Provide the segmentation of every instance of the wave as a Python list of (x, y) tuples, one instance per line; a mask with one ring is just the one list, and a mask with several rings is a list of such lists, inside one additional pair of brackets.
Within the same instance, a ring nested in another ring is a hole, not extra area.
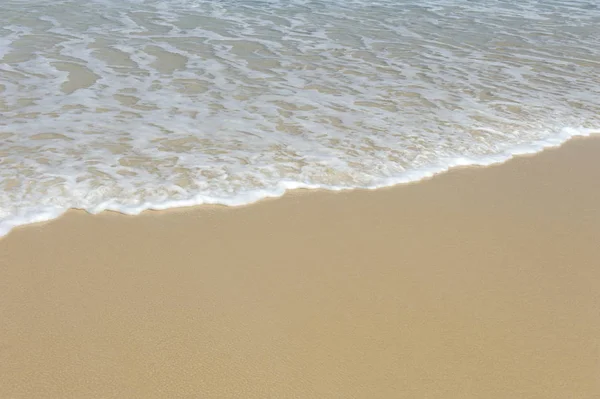
[[(288, 190), (303, 189), (317, 189), (333, 191), (360, 189), (378, 189), (403, 184), (416, 182), (450, 170), (455, 167), (476, 166), (488, 166), (505, 162), (516, 156), (538, 153), (546, 149), (560, 146), (571, 139), (578, 137), (588, 137), (595, 134), (600, 134), (600, 129), (580, 128), (563, 128), (560, 132), (546, 139), (525, 145), (514, 147), (504, 152), (475, 159), (462, 157), (440, 161), (439, 164), (420, 169), (412, 170), (396, 176), (383, 178), (369, 185), (361, 186), (328, 185), (308, 184), (304, 182), (282, 180), (275, 186), (269, 189), (251, 190), (242, 194), (230, 197), (213, 197), (204, 195), (200, 193), (185, 199), (169, 200), (158, 202), (144, 202), (134, 206), (127, 204), (121, 204), (116, 200), (109, 200), (98, 204), (90, 208), (81, 209), (93, 214), (97, 214), (104, 211), (112, 211), (128, 215), (137, 215), (148, 210), (162, 210), (210, 204), (215, 204), (229, 206), (239, 206), (248, 205), (266, 198), (282, 197)], [(47, 221), (58, 218), (70, 208), (42, 207), (30, 210), (25, 213), (11, 216), (0, 220), (0, 237), (6, 235), (15, 227), (28, 224)]]
[(110, 210), (134, 215), (145, 210), (206, 204), (243, 205), (296, 188), (338, 190), (358, 188), (371, 189), (419, 180), (459, 165), (486, 165), (562, 143), (571, 137), (592, 134), (600, 125), (600, 9), (578, 0), (525, 1), (411, 0), (294, 1), (210, 0), (30, 0), (5, 0), (0, 21), (0, 234), (7, 234), (14, 226), (55, 218), (69, 209), (83, 209), (91, 213)]

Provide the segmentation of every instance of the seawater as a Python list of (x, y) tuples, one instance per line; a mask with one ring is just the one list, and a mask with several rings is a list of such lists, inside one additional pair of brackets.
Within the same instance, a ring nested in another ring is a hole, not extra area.
[(107, 209), (132, 214), (147, 210), (207, 203), (238, 205), (281, 194), (291, 188), (374, 188), (421, 179), (456, 165), (500, 163), (515, 154), (540, 151), (575, 136), (596, 133), (600, 127), (600, 4), (594, 0), (321, 0), (1, 0), (0, 10), (0, 235), (21, 224), (54, 218), (72, 207), (96, 213)]

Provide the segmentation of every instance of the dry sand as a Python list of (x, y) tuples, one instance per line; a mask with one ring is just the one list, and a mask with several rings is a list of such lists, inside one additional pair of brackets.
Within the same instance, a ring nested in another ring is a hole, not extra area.
[(303, 191), (243, 208), (201, 207), (129, 217), (110, 213), (94, 216), (74, 211), (53, 222), (19, 228), (0, 241), (0, 399), (9, 398), (486, 398), (599, 399), (600, 393), (600, 139), (582, 139), (532, 157), (520, 158), (496, 167), (459, 169), (423, 182), (384, 190), (335, 193)]

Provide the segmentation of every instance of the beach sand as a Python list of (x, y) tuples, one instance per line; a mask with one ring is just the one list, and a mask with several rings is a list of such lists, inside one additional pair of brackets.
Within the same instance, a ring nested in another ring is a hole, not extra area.
[(15, 229), (0, 241), (0, 398), (423, 398), (582, 399), (600, 396), (600, 138), (576, 139), (560, 148), (486, 168), (463, 168), (417, 183), (379, 190), (335, 193), (301, 191), (241, 208), (207, 206), (130, 216), (108, 213), (93, 216), (76, 210), (54, 221)]

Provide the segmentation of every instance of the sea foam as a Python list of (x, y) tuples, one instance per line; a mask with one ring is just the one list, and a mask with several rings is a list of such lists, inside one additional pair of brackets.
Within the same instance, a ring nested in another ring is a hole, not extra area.
[(296, 188), (348, 189), (375, 188), (416, 181), (459, 165), (486, 165), (561, 144), (572, 137), (592, 134), (600, 130), (600, 9), (585, 1), (472, 1), (463, 0), (391, 1), (247, 1), (173, 0), (34, 1), (7, 0), (0, 21), (0, 236), (17, 225), (52, 219), (74, 207), (96, 213), (106, 209), (134, 215), (145, 210), (206, 204), (243, 205)]

